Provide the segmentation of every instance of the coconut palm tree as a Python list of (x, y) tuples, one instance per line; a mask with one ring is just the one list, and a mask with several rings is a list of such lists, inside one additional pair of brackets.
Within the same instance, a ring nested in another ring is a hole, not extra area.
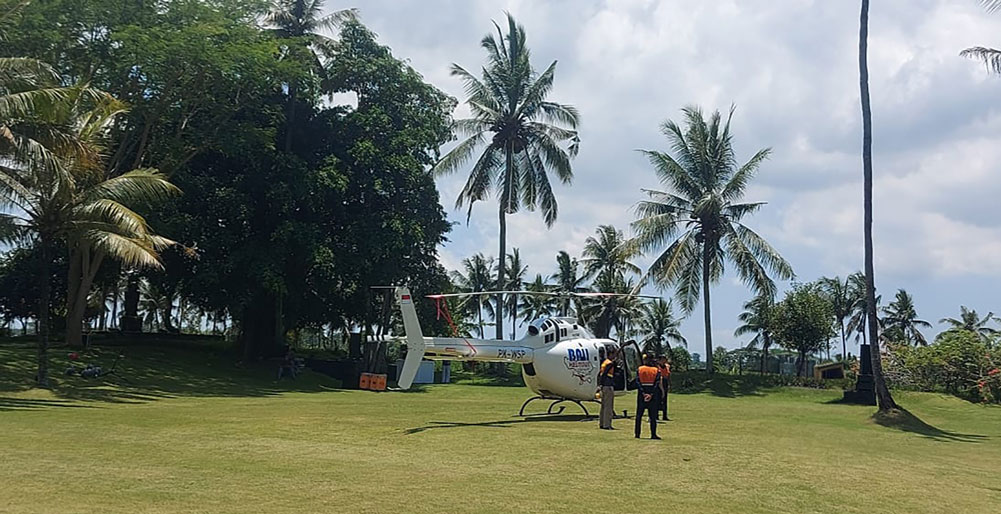
[[(437, 163), (433, 171), (439, 176), (455, 172), (482, 148), (456, 201), (457, 209), (468, 203), (467, 222), (475, 202), (483, 200), (493, 189), (498, 199), (499, 215), (499, 255), (506, 255), (506, 216), (524, 207), (530, 210), (540, 207), (547, 227), (551, 227), (557, 218), (558, 211), (556, 197), (549, 178), (550, 171), (564, 184), (569, 184), (573, 176), (570, 160), (577, 154), (579, 114), (574, 107), (546, 100), (552, 89), (556, 65), (555, 61), (539, 75), (531, 65), (524, 27), (517, 24), (512, 15), (507, 15), (507, 34), (496, 23), (497, 35), (486, 35), (480, 43), (488, 55), (481, 79), (455, 63), (451, 73), (463, 81), (468, 98), (466, 102), (473, 117), (455, 121), (454, 130), (463, 140)], [(496, 338), (503, 338), (503, 304), (497, 298)], [(503, 259), (499, 267), (500, 281), (505, 276)]]
[[(524, 282), (528, 267), (522, 263), (518, 249), (514, 247), (513, 252), (507, 255), (508, 262), (506, 267), (507, 279), (507, 284), (504, 285), (505, 289), (513, 291), (521, 290), (524, 286)], [(511, 339), (514, 340), (516, 336), (516, 328), (518, 316), (518, 294), (510, 294), (507, 299), (506, 308), (511, 311)]]
[(862, 0), (860, 15), (859, 50), (860, 92), (863, 127), (863, 139), (862, 152), (864, 183), (864, 250), (867, 316), (867, 325), (870, 336), (872, 366), (879, 412), (886, 412), (897, 407), (886, 384), (882, 369), (878, 320), (874, 277), (872, 226), (873, 216), (872, 193), (873, 184), (871, 151), (872, 143), (872, 126), (868, 79), (867, 54), (868, 20), (869, 0)]
[(1001, 332), (986, 325), (997, 319), (991, 311), (985, 317), (980, 317), (976, 310), (969, 309), (965, 306), (960, 306), (960, 318), (944, 318), (938, 321), (951, 327), (945, 332), (965, 331), (972, 332), (982, 339), (987, 340)]
[[(577, 259), (570, 257), (568, 253), (564, 251), (560, 251), (557, 256), (558, 271), (549, 278), (555, 282), (554, 288), (556, 292), (572, 293), (589, 291), (584, 285), (586, 278), (578, 275), (579, 265)], [(577, 306), (577, 302), (574, 302), (569, 295), (558, 298), (558, 312), (560, 316), (569, 316), (571, 305)]]
[(623, 278), (628, 274), (641, 274), (641, 269), (630, 261), (638, 253), (635, 245), (629, 243), (621, 231), (610, 225), (601, 225), (596, 230), (597, 237), (588, 237), (585, 242), (581, 262), (584, 268), (584, 277), (590, 279), (605, 274), (610, 275), (613, 281), (619, 278)]
[(112, 258), (132, 267), (159, 266), (158, 251), (172, 242), (154, 234), (141, 215), (127, 206), (158, 201), (176, 193), (177, 189), (155, 170), (136, 170), (109, 178), (101, 159), (103, 139), (114, 117), (122, 111), (120, 103), (96, 91), (80, 88), (62, 96), (60, 103), (47, 105), (34, 113), (32, 123), (44, 129), (35, 132), (51, 142), (53, 131), (44, 127), (58, 127), (62, 137), (50, 145), (39, 145), (51, 149), (55, 161), (26, 159), (14, 154), (0, 169), (0, 201), (8, 212), (0, 216), (4, 224), (23, 236), (35, 239), (42, 252), (39, 360), (38, 384), (47, 386), (49, 267), (55, 243), (61, 241), (69, 245), (71, 260), (68, 297), (74, 309), (67, 314), (67, 333), (78, 332), (85, 311), (91, 283), (103, 258)]
[[(488, 291), (497, 282), (493, 274), (494, 266), (492, 257), (486, 257), (480, 252), (468, 258), (462, 260), (463, 272), (452, 272), (452, 280), (460, 292), (469, 293)], [(479, 331), (479, 338), (484, 339), (483, 313), (486, 309), (489, 315), (493, 313), (490, 303), (480, 294), (467, 299), (462, 305), (462, 309), (477, 316)]]
[(620, 343), (631, 333), (631, 329), (641, 317), (643, 310), (643, 306), (639, 298), (629, 294), (638, 287), (632, 278), (626, 279), (609, 274), (602, 275), (592, 285), (592, 292), (616, 293), (621, 296), (613, 296), (601, 297), (582, 302), (580, 309), (580, 315), (582, 322), (589, 326), (597, 338), (609, 338), (613, 328)]
[(894, 301), (882, 309), (883, 315), (884, 334), (892, 334), (903, 338), (908, 344), (913, 343), (925, 346), (929, 343), (917, 327), (931, 328), (933, 326), (928, 322), (917, 318), (913, 297), (903, 289), (898, 289)]
[[(356, 19), (358, 14), (356, 9), (337, 10), (327, 15), (323, 15), (325, 0), (272, 0), (269, 10), (264, 19), (266, 25), (276, 37), (285, 41), (284, 58), (293, 59), (305, 64), (316, 82), (322, 82), (324, 75), (324, 61), (334, 54), (336, 47), (336, 41), (326, 35), (342, 26), (347, 21)], [(288, 82), (288, 92), (289, 98), (286, 117), (285, 151), (291, 150), (292, 132), (291, 128), (295, 122), (296, 102), (300, 89), (306, 85), (294, 78)]]
[(772, 332), (772, 317), (775, 306), (774, 297), (770, 295), (758, 295), (744, 304), (744, 311), (737, 318), (742, 323), (734, 332), (734, 337), (741, 337), (748, 334), (755, 334), (746, 347), (750, 349), (754, 349), (760, 346), (761, 350), (761, 373), (767, 373), (767, 362), (768, 352), (773, 343)]
[(792, 268), (771, 245), (741, 221), (759, 209), (765, 202), (740, 203), (747, 185), (760, 164), (770, 153), (770, 149), (760, 150), (744, 164), (738, 166), (732, 145), (730, 126), (733, 108), (725, 121), (717, 110), (707, 120), (699, 107), (685, 107), (685, 130), (671, 120), (662, 124), (662, 131), (670, 142), (673, 154), (650, 150), (643, 151), (653, 165), (658, 177), (668, 191), (646, 190), (649, 199), (639, 203), (636, 209), (638, 218), (632, 225), (637, 235), (635, 241), (641, 251), (659, 251), (643, 280), (651, 280), (662, 288), (674, 287), (682, 310), (691, 313), (702, 296), (704, 307), (706, 362), (712, 363), (712, 342), (710, 285), (721, 280), (725, 261), (730, 261), (743, 281), (757, 294), (774, 294), (776, 287), (769, 273), (788, 280), (794, 276)]
[[(526, 295), (521, 298), (520, 310), (522, 314), (522, 326), (525, 322), (529, 323), (540, 318), (551, 316), (557, 309), (555, 302), (553, 297), (548, 295)], [(537, 274), (534, 280), (524, 285), (528, 291), (539, 292), (553, 292), (553, 286), (545, 282), (541, 274)]]
[(819, 282), (822, 290), (832, 306), (834, 313), (836, 323), (839, 328), (843, 346), (842, 359), (847, 359), (847, 338), (846, 323), (852, 315), (854, 306), (859, 303), (859, 298), (855, 295), (850, 283), (851, 279), (842, 280), (837, 276), (832, 278), (826, 277), (821, 278)]
[(687, 341), (680, 331), (681, 320), (674, 316), (672, 303), (661, 300), (656, 300), (643, 306), (642, 313), (639, 323), (639, 330), (647, 335), (642, 339), (644, 353), (655, 355), (669, 355), (673, 350), (670, 342), (687, 346)]

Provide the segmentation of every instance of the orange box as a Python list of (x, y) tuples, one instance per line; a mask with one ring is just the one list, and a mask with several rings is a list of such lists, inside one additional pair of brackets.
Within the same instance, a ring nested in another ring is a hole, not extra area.
[(386, 389), (387, 379), (387, 374), (372, 374), (370, 382), (370, 389), (374, 391), (383, 391)]
[(368, 373), (363, 373), (360, 375), (359, 386), (360, 389), (369, 389), (371, 385), (372, 374)]

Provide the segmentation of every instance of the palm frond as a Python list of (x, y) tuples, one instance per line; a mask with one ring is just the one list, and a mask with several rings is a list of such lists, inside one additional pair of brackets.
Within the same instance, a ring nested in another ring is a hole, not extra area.
[(768, 158), (771, 153), (771, 148), (766, 148), (759, 151), (733, 174), (722, 191), (721, 196), (724, 200), (729, 201), (742, 197), (748, 181), (753, 175), (764, 160)]
[(962, 50), (959, 55), (966, 58), (977, 60), (983, 63), (989, 73), (1001, 74), (1001, 50), (984, 47), (972, 47)]

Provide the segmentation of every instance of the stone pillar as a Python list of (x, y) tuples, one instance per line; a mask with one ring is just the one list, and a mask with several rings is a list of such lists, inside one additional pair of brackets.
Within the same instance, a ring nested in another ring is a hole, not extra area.
[(868, 405), (877, 405), (876, 401), (874, 379), (872, 372), (871, 359), (871, 348), (869, 344), (864, 344), (860, 346), (860, 353), (859, 357), (860, 363), (859, 373), (854, 391), (844, 391), (844, 401), (848, 403), (854, 403)]

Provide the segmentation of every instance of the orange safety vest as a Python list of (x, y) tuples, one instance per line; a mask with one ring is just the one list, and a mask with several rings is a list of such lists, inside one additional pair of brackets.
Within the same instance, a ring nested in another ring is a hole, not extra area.
[(670, 365), (665, 363), (665, 364), (658, 366), (663, 377), (664, 378), (668, 378), (671, 373), (670, 369)]
[(603, 386), (614, 386), (614, 374), (615, 364), (613, 360), (605, 359), (600, 367), (599, 384)]
[(646, 365), (638, 367), (638, 372), (640, 384), (645, 387), (652, 387), (656, 385), (658, 380), (660, 377), (660, 372), (658, 368)]

